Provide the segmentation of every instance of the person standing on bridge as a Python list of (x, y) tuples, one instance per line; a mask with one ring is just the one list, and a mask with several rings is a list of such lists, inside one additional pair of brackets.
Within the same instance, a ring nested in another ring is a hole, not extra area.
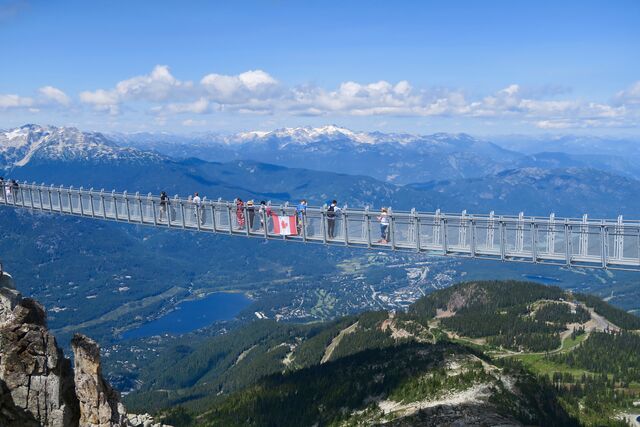
[(247, 209), (248, 223), (249, 231), (253, 231), (254, 224), (255, 212), (254, 201), (250, 199), (247, 203)]
[(307, 203), (306, 199), (302, 199), (300, 203), (297, 205), (296, 209), (297, 217), (296, 215), (298, 234), (301, 235), (302, 233), (302, 229), (304, 221), (304, 218), (306, 214)]
[(340, 212), (340, 208), (337, 205), (337, 200), (333, 200), (327, 208), (327, 214), (326, 212), (327, 220), (327, 230), (329, 239), (333, 239), (335, 236), (335, 231), (336, 215)]
[(13, 202), (15, 203), (19, 202), (19, 196), (18, 198), (19, 192), (19, 186), (18, 182), (14, 179), (12, 179), (11, 182), (11, 189), (10, 187), (12, 198), (13, 196)]
[(380, 215), (376, 218), (380, 221), (381, 238), (378, 243), (388, 244), (389, 219), (388, 212), (387, 208), (382, 207)]
[(267, 228), (269, 223), (267, 222), (271, 220), (271, 218), (272, 212), (271, 207), (267, 205), (266, 201), (262, 200), (260, 203), (259, 211), (258, 211), (260, 218), (261, 227), (260, 231), (264, 231), (266, 226)]
[(243, 229), (245, 225), (244, 207), (244, 203), (241, 198), (237, 198), (236, 201), (236, 215), (237, 225), (238, 229)]
[(199, 221), (200, 216), (201, 212), (200, 213), (201, 205), (201, 199), (198, 192), (195, 192), (192, 201), (194, 209), (194, 216), (197, 222), (198, 221)]
[(160, 216), (159, 214), (160, 221), (164, 221), (164, 216), (167, 215), (168, 211), (169, 198), (165, 191), (162, 191), (160, 197)]

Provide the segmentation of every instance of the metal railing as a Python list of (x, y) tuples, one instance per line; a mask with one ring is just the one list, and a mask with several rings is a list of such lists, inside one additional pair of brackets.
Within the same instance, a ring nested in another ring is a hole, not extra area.
[(22, 183), (15, 186), (5, 181), (1, 186), (0, 204), (34, 210), (175, 229), (182, 229), (249, 237), (374, 249), (423, 252), (427, 254), (518, 262), (542, 263), (566, 266), (640, 271), (640, 221), (623, 220), (622, 215), (615, 220), (582, 218), (527, 217), (522, 212), (518, 216), (472, 215), (465, 211), (460, 214), (449, 214), (438, 211), (434, 213), (388, 211), (389, 226), (382, 230), (378, 213), (367, 209), (341, 208), (335, 216), (329, 215), (326, 207), (307, 207), (300, 221), (299, 236), (282, 236), (275, 233), (269, 210), (278, 215), (296, 215), (296, 209), (288, 204), (260, 208), (245, 206), (238, 210), (234, 202), (204, 199), (199, 203), (176, 196), (163, 204), (158, 196), (68, 187), (59, 187)]

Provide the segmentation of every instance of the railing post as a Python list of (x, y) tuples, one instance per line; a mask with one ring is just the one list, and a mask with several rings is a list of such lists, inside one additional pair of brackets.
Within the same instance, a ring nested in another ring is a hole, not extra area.
[[(322, 205), (321, 212), (321, 219), (322, 231), (323, 243), (326, 244), (327, 242), (327, 236), (328, 230), (327, 232), (328, 222), (327, 211), (327, 207), (326, 203)], [(334, 217), (334, 222), (336, 218), (337, 217)], [(335, 212), (334, 210), (334, 214), (337, 215)], [(335, 221), (334, 224), (335, 226)]]
[(584, 214), (582, 218), (582, 223), (580, 229), (579, 250), (580, 256), (584, 256), (588, 255), (588, 219), (587, 214)]
[(101, 209), (103, 218), (107, 219), (106, 210), (106, 206), (104, 193), (104, 189), (101, 189), (100, 194)]
[(38, 193), (38, 197), (40, 205), (40, 210), (43, 211), (44, 209), (43, 201), (42, 196), (42, 191), (41, 186), (39, 186), (37, 187)]
[(548, 231), (547, 238), (547, 253), (552, 254), (556, 253), (555, 252), (555, 213), (551, 213), (549, 219)]
[(421, 235), (420, 231), (421, 226), (420, 222), (420, 218), (415, 208), (412, 208), (412, 212), (414, 227), (414, 236), (416, 248), (416, 251), (419, 252), (421, 251), (421, 241), (420, 237)]
[(123, 193), (123, 195), (125, 202), (125, 206), (127, 218), (127, 222), (131, 222), (130, 208), (129, 201), (129, 197), (127, 192), (126, 189)]
[(461, 214), (459, 225), (460, 225), (459, 229), (458, 238), (458, 244), (461, 248), (465, 248), (466, 246), (467, 234), (467, 211), (463, 210)]
[(31, 209), (35, 209), (34, 201), (33, 196), (33, 187), (35, 184), (35, 182), (33, 182), (32, 185), (29, 186), (29, 193), (30, 197)]
[(47, 192), (49, 203), (49, 211), (52, 212), (53, 212), (52, 198), (51, 191), (53, 188), (53, 184), (51, 184), (50, 187), (47, 188)]
[[(153, 222), (154, 226), (158, 226), (156, 209), (155, 200), (153, 200), (153, 197), (151, 192), (149, 192), (147, 196), (147, 199), (150, 203), (152, 211)], [(167, 210), (166, 214), (168, 215), (169, 214), (168, 210), (168, 206), (166, 206)]]
[(180, 204), (181, 216), (182, 228), (185, 229), (186, 227), (185, 211), (184, 207), (184, 203), (182, 199), (181, 198), (179, 202)]
[(476, 221), (472, 214), (470, 220), (470, 230), (471, 234), (470, 247), (470, 253), (471, 257), (475, 258), (476, 254)]
[(603, 268), (607, 268), (608, 252), (608, 229), (603, 219), (600, 226), (601, 242), (601, 264)]
[(434, 216), (433, 235), (433, 244), (437, 246), (438, 245), (440, 244), (441, 231), (440, 210), (441, 209), (437, 209)]
[(538, 230), (537, 223), (532, 218), (530, 225), (531, 234), (532, 246), (532, 259), (533, 263), (538, 263), (538, 258), (537, 254), (538, 248), (537, 249), (538, 242), (537, 233), (538, 235)]
[(568, 219), (565, 219), (564, 226), (565, 249), (566, 266), (570, 266), (571, 264), (571, 231)]
[(448, 230), (447, 219), (446, 215), (443, 214), (441, 219), (442, 237), (442, 245), (444, 253), (444, 255), (448, 255), (449, 251), (448, 244)]
[(306, 224), (307, 217), (306, 212), (306, 207), (301, 213), (302, 217), (301, 221), (302, 233), (303, 242), (307, 243)]
[(614, 258), (619, 261), (624, 257), (624, 231), (623, 216), (619, 214), (617, 221), (615, 229), (614, 248)]
[(499, 216), (499, 238), (500, 256), (502, 261), (505, 261), (506, 257), (506, 224), (504, 221), (503, 216)]
[(142, 202), (139, 192), (137, 192), (134, 194), (138, 204), (140, 219), (140, 223), (143, 224), (144, 224), (144, 218)]
[(343, 210), (343, 224), (344, 240), (345, 246), (349, 246), (348, 231), (348, 211), (347, 213), (348, 206), (349, 205), (345, 204)]
[[(227, 211), (228, 215), (228, 222), (229, 230), (229, 234), (232, 234), (233, 227), (233, 223), (232, 216), (231, 207), (229, 202), (226, 202)], [(238, 199), (234, 200), (234, 206), (237, 201), (236, 200)]]
[(365, 232), (365, 236), (367, 244), (367, 245), (370, 249), (372, 246), (371, 232), (370, 221), (370, 209), (368, 205), (365, 208), (365, 225), (366, 227)]
[(69, 210), (71, 214), (74, 214), (73, 210), (73, 206), (71, 193), (73, 189), (73, 186), (69, 186), (67, 190), (67, 194), (69, 205)]
[(516, 252), (522, 253), (524, 249), (524, 213), (520, 212), (518, 216), (518, 220), (516, 230)]
[[(280, 205), (280, 209), (281, 213), (283, 216), (287, 215), (288, 217), (288, 212), (286, 212), (286, 208), (287, 210), (289, 206), (289, 202), (287, 201), (283, 204), (285, 205)], [(286, 235), (282, 235), (282, 240), (287, 240), (287, 236)]]
[(26, 179), (21, 186), (19, 188), (20, 193), (21, 205), (24, 209), (26, 206), (25, 202), (24, 189), (27, 185)]
[(111, 193), (111, 198), (113, 205), (113, 207), (115, 219), (117, 222), (119, 219), (118, 211), (116, 194), (115, 193), (115, 188)]
[(245, 224), (245, 234), (248, 238), (250, 235), (250, 226), (248, 212), (249, 212), (246, 203), (243, 205), (243, 209)]
[(89, 197), (91, 213), (91, 217), (95, 217), (95, 210), (93, 197), (94, 193), (94, 190), (92, 186), (89, 191)]
[(494, 211), (490, 211), (489, 216), (489, 218), (487, 228), (487, 233), (486, 244), (490, 250), (493, 250), (494, 246), (495, 226), (495, 220), (494, 215), (495, 217)]
[(201, 217), (202, 213), (201, 212), (201, 207), (203, 202), (202, 199), (200, 203), (195, 203), (194, 201), (193, 205), (195, 216), (197, 230), (200, 231), (201, 229)]
[(395, 219), (392, 208), (388, 206), (389, 228), (389, 237), (390, 237), (389, 241), (391, 245), (392, 250), (396, 250), (395, 229)]
[(211, 201), (209, 205), (210, 209), (212, 225), (212, 230), (215, 234), (216, 230), (216, 226), (215, 207), (215, 202), (213, 201)]
[(83, 187), (80, 187), (78, 191), (79, 191), (78, 194), (80, 210), (81, 216), (84, 216), (84, 209), (82, 201), (82, 197)]
[(62, 197), (63, 186), (61, 184), (60, 186), (57, 190), (59, 205), (59, 211), (62, 215), (63, 212), (63, 208)]

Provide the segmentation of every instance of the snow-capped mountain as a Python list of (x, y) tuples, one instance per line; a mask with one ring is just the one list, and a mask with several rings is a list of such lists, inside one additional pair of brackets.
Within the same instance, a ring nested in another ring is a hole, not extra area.
[(502, 148), (490, 142), (477, 139), (465, 134), (446, 134), (420, 135), (373, 132), (357, 132), (333, 125), (319, 127), (284, 128), (271, 131), (254, 131), (225, 136), (217, 134), (194, 134), (189, 141), (164, 134), (157, 134), (155, 139), (149, 134), (117, 135), (120, 144), (158, 152), (176, 158), (195, 157), (211, 161), (252, 160), (266, 162), (288, 167), (299, 167), (317, 170), (325, 170), (356, 175), (366, 175), (398, 184), (427, 181), (432, 179), (474, 177), (498, 172), (523, 155)]
[(84, 132), (72, 127), (64, 127), (42, 126), (29, 124), (21, 127), (0, 132), (0, 168), (22, 167), (31, 162), (52, 160), (63, 161), (80, 161), (101, 162), (115, 160), (134, 162), (159, 159), (159, 154), (144, 152), (134, 148), (122, 147), (116, 144), (100, 133)]

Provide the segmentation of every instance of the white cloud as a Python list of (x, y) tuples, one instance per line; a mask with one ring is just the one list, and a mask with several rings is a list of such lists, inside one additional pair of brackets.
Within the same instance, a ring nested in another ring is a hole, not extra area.
[(47, 100), (49, 100), (64, 106), (68, 106), (71, 101), (69, 97), (61, 90), (52, 86), (46, 86), (39, 89), (39, 93)]
[[(208, 74), (201, 79), (200, 83), (207, 96), (211, 101), (223, 104), (255, 104), (262, 100), (278, 98), (281, 94), (278, 81), (267, 73), (261, 70), (252, 70), (240, 74), (236, 76), (215, 74)], [(250, 108), (250, 105), (245, 105), (244, 108)]]
[(619, 104), (623, 104), (640, 105), (640, 81), (636, 81), (636, 82), (626, 89), (621, 91), (616, 94), (616, 100)]
[(100, 89), (93, 91), (85, 91), (80, 93), (80, 100), (85, 103), (93, 105), (95, 109), (102, 111), (108, 111), (112, 114), (117, 114), (119, 111), (119, 105), (126, 101), (131, 101), (135, 102), (139, 101), (158, 102), (184, 98), (188, 96), (193, 86), (192, 82), (184, 82), (177, 79), (171, 74), (168, 66), (164, 65), (156, 65), (150, 74), (146, 75), (138, 76), (118, 82), (114, 88), (109, 90)]
[[(198, 81), (181, 80), (174, 76), (167, 65), (157, 65), (148, 73), (117, 82), (112, 88), (89, 90), (79, 92), (79, 101), (95, 110), (115, 115), (124, 109), (149, 111), (158, 123), (166, 123), (171, 117), (192, 114), (201, 115), (235, 113), (256, 115), (309, 116), (379, 116), (428, 117), (433, 116), (467, 118), (476, 118), (483, 121), (516, 120), (544, 129), (563, 129), (577, 127), (596, 127), (627, 126), (640, 120), (640, 81), (615, 94), (609, 103), (570, 98), (571, 89), (559, 86), (526, 87), (513, 83), (493, 93), (480, 96), (470, 96), (461, 89), (441, 88), (417, 88), (405, 80), (393, 82), (384, 80), (369, 82), (345, 81), (330, 89), (315, 85), (287, 86), (265, 71), (258, 69), (231, 75), (212, 73), (205, 75)], [(16, 95), (0, 95), (0, 109), (19, 108), (28, 109), (65, 106), (70, 107), (73, 101), (61, 90), (51, 86), (39, 88), (39, 95), (33, 98)], [(188, 127), (198, 121), (186, 118), (182, 123)]]
[(14, 94), (0, 94), (0, 109), (22, 108), (26, 108), (30, 107), (34, 105), (34, 100), (28, 97), (24, 97)]
[(120, 101), (118, 95), (112, 91), (108, 91), (100, 89), (93, 92), (87, 91), (81, 92), (79, 95), (80, 100), (84, 103), (93, 105), (96, 110), (101, 111), (107, 111), (112, 114), (116, 114), (120, 111), (118, 105)]
[(135, 77), (116, 83), (115, 92), (122, 99), (146, 100), (151, 101), (161, 101), (178, 98), (182, 96), (184, 91), (188, 91), (193, 86), (192, 82), (183, 82), (178, 80), (171, 74), (168, 66), (164, 65), (156, 65), (150, 74)]

